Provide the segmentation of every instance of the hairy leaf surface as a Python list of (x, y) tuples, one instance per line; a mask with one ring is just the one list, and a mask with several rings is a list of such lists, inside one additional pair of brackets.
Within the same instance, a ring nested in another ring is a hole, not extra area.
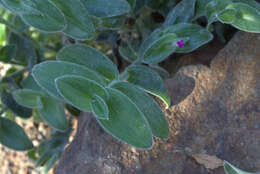
[(53, 96), (57, 98), (62, 100), (63, 99), (60, 95), (56, 88), (55, 83), (55, 79), (62, 76), (67, 75), (76, 75), (80, 76), (85, 77), (98, 83), (102, 85), (106, 85), (103, 79), (95, 72), (81, 65), (78, 65), (73, 63), (62, 61), (46, 61), (35, 66), (32, 71), (32, 74), (35, 80), (38, 84), (40, 86), (48, 93)]
[(140, 89), (136, 86), (126, 82), (120, 82), (113, 85), (112, 88), (114, 88), (122, 92), (132, 100), (132, 101), (144, 115), (148, 122), (151, 128), (153, 135), (162, 139), (167, 139), (169, 135), (169, 128), (168, 123), (161, 109), (157, 103), (155, 102), (153, 98), (148, 95), (141, 89)]
[(44, 95), (40, 93), (40, 92), (28, 89), (20, 89), (13, 92), (14, 99), (21, 105), (29, 108), (34, 108), (38, 107), (37, 98), (41, 97)]
[(149, 68), (145, 66), (141, 65), (135, 65), (127, 68), (128, 76), (127, 81), (136, 85), (139, 86), (144, 89), (148, 92), (158, 97), (162, 100), (163, 100), (167, 107), (170, 106), (171, 103), (170, 98), (168, 94), (168, 92), (164, 84), (162, 79), (156, 72)]
[(91, 19), (89, 16), (87, 11), (83, 4), (82, 4), (80, 0), (51, 0), (63, 13), (65, 17), (67, 24), (66, 28), (62, 31), (66, 34), (76, 39), (83, 40), (88, 40), (93, 38), (95, 33), (95, 29)]
[(95, 116), (99, 119), (103, 119), (108, 120), (109, 118), (109, 112), (108, 107), (104, 99), (97, 95), (94, 95), (92, 100), (91, 103), (91, 109)]
[(81, 0), (84, 4), (86, 8), (90, 14), (99, 17), (110, 17), (119, 16), (125, 14), (129, 12), (131, 8), (127, 1), (125, 0)]
[(51, 97), (38, 97), (37, 100), (38, 106), (38, 110), (41, 118), (47, 123), (54, 128), (60, 131), (66, 131), (68, 128), (68, 123), (65, 112), (64, 107), (61, 102)]
[(104, 77), (105, 78), (110, 81), (116, 79), (118, 76), (118, 71), (116, 67), (110, 59), (102, 53), (97, 50), (94, 48), (82, 44), (78, 44), (76, 45), (71, 45), (64, 47), (62, 50), (61, 49), (57, 55), (57, 59), (60, 60), (70, 62), (81, 65), (83, 65), (90, 69), (94, 70)]
[(115, 137), (124, 142), (133, 146), (144, 149), (151, 148), (153, 143), (153, 140), (151, 131), (147, 121), (142, 113), (130, 99), (125, 95), (119, 91), (115, 89), (107, 89), (109, 93), (109, 98), (106, 102), (108, 106), (109, 112), (109, 120), (98, 119), (98, 121), (103, 128)]
[(90, 79), (79, 76), (65, 75), (67, 76), (62, 76), (55, 79), (56, 88), (57, 88), (60, 94), (65, 100), (65, 101), (79, 109), (85, 111), (91, 111), (91, 104), (93, 98), (94, 100), (94, 96), (97, 95), (103, 98), (104, 98), (108, 97), (107, 92), (104, 87), (103, 87), (94, 81)]

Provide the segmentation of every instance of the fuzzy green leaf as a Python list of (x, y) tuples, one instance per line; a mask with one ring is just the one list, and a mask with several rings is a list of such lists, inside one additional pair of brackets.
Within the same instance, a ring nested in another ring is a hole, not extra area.
[(145, 66), (141, 65), (135, 65), (127, 68), (128, 76), (127, 81), (133, 84), (137, 85), (146, 90), (146, 91), (159, 98), (169, 107), (171, 103), (170, 98), (168, 94), (168, 92), (161, 77), (154, 71), (151, 69)]
[(17, 150), (29, 150), (33, 148), (33, 144), (32, 143), (24, 131), (22, 127), (21, 127), (13, 121), (2, 117), (0, 117), (0, 143), (12, 149)]
[(176, 42), (178, 38), (177, 37), (174, 33), (168, 32), (168, 31), (167, 27), (166, 29), (158, 29), (151, 33), (149, 37), (148, 36), (141, 45), (139, 51), (139, 56), (142, 61), (149, 64), (154, 63), (154, 64), (159, 62), (165, 59), (172, 53), (176, 50), (176, 47), (175, 42)]
[(47, 123), (54, 128), (60, 131), (66, 131), (68, 128), (68, 121), (67, 121), (65, 112), (64, 108), (65, 107), (61, 104), (62, 103), (51, 97), (38, 97), (37, 100), (38, 106), (38, 110), (41, 118)]
[(217, 17), (218, 13), (219, 13), (226, 8), (227, 5), (232, 4), (232, 1), (230, 0), (214, 0), (210, 1), (206, 6), (205, 9), (206, 12), (205, 13), (208, 20), (208, 24), (207, 25), (209, 29), (210, 24), (211, 24), (216, 21), (218, 20)]
[(178, 40), (177, 36), (175, 34), (171, 33), (172, 34), (166, 34), (164, 35), (160, 38), (152, 43), (148, 49), (147, 49), (142, 57), (143, 61), (144, 62), (148, 64), (153, 64), (158, 63), (162, 61), (175, 51), (177, 46), (176, 46), (175, 42), (179, 41)]
[(140, 89), (136, 86), (126, 82), (120, 82), (113, 85), (112, 88), (116, 89), (124, 93), (138, 108), (144, 115), (148, 122), (151, 128), (153, 135), (162, 139), (167, 139), (169, 136), (169, 128), (168, 123), (161, 109), (157, 103), (155, 102), (153, 98), (148, 95), (141, 89)]
[(152, 46), (154, 42), (155, 42), (163, 36), (164, 35), (169, 33), (165, 32), (161, 29), (158, 29), (156, 30), (149, 35), (151, 36), (149, 36), (144, 40), (139, 49), (138, 55), (142, 58), (146, 51), (147, 50)]
[(228, 174), (254, 174), (252, 173), (246, 172), (239, 169), (229, 163), (230, 162), (224, 161), (223, 165), (224, 167), (225, 173)]
[(23, 1), (19, 0), (1, 0), (5, 7), (7, 8), (14, 13), (21, 14), (27, 14), (25, 13), (30, 14), (30, 13), (34, 14), (40, 14), (40, 11), (39, 11), (35, 8), (36, 6), (32, 0)]
[(37, 29), (48, 32), (55, 32), (60, 31), (64, 29), (66, 25), (66, 22), (63, 14), (57, 7), (47, 0), (44, 1), (40, 0), (29, 0), (25, 1), (19, 0), (3, 0), (3, 2), (7, 7), (9, 9), (15, 13), (18, 13), (26, 23), (36, 28)]
[[(186, 53), (190, 52), (194, 50), (213, 39), (213, 35), (207, 30), (198, 25), (194, 24), (184, 23), (179, 23), (174, 25), (173, 25), (160, 29), (158, 29), (151, 34), (142, 44), (139, 50), (139, 56), (144, 63), (152, 64), (161, 62), (163, 60), (173, 53), (173, 52)], [(184, 47), (180, 49), (176, 43), (181, 40), (185, 41), (184, 42)]]
[(99, 17), (110, 17), (119, 16), (128, 13), (131, 9), (131, 7), (130, 6), (126, 0), (81, 0), (90, 14)]
[(168, 26), (179, 23), (188, 22), (190, 21), (194, 14), (195, 4), (196, 1), (194, 0), (182, 0), (174, 7), (172, 11), (170, 11), (165, 20), (164, 25), (164, 26)]
[[(259, 11), (255, 8), (243, 3), (234, 3), (226, 6), (225, 11), (223, 11), (217, 16), (220, 21), (224, 23), (228, 23), (237, 28), (240, 30), (242, 30), (248, 32), (260, 33), (260, 11)], [(233, 12), (233, 15), (231, 16), (230, 12)], [(229, 18), (232, 17), (231, 19)]]
[(83, 40), (88, 40), (93, 38), (95, 33), (95, 29), (91, 19), (89, 16), (87, 11), (83, 4), (82, 4), (80, 0), (51, 0), (63, 13), (67, 22), (66, 28), (62, 31), (66, 34), (76, 39)]
[(131, 46), (133, 45), (127, 44), (123, 44), (119, 46), (119, 52), (122, 57), (129, 62), (133, 62), (138, 58), (138, 54), (136, 50), (134, 50), (136, 49)]
[(194, 24), (184, 23), (179, 23), (168, 28), (169, 32), (172, 32), (176, 34), (178, 38), (185, 38), (181, 40), (185, 40), (184, 47), (182, 48), (177, 47), (176, 50), (177, 53), (187, 53), (191, 52), (195, 50), (201, 46), (209, 42), (213, 39), (213, 35), (207, 30), (198, 25)]
[(108, 30), (120, 30), (120, 27), (124, 24), (125, 18), (125, 16), (123, 15), (119, 16), (117, 16), (105, 18), (102, 18), (102, 22), (101, 24), (103, 29)]
[(222, 23), (226, 23), (231, 24), (235, 19), (237, 14), (237, 10), (235, 9), (226, 9), (224, 10), (218, 14), (218, 18)]
[(94, 81), (83, 77), (77, 76), (68, 75), (66, 76), (62, 76), (55, 79), (56, 86), (60, 94), (65, 100), (65, 101), (79, 109), (85, 111), (91, 111), (91, 104), (93, 98), (94, 100), (94, 96), (97, 95), (103, 98), (104, 98), (108, 97), (107, 92), (104, 87), (103, 87)]
[(103, 119), (108, 120), (109, 118), (109, 112), (108, 107), (106, 103), (100, 96), (96, 95), (94, 95), (92, 100), (91, 103), (91, 109), (95, 116), (99, 119)]
[(15, 114), (20, 117), (23, 118), (30, 118), (32, 115), (32, 110), (28, 108), (24, 107), (17, 103), (12, 94), (8, 92), (3, 91), (1, 94), (1, 99), (3, 104)]
[(104, 120), (98, 119), (98, 121), (104, 129), (115, 137), (124, 142), (133, 146), (144, 149), (152, 148), (153, 141), (152, 134), (149, 126), (144, 116), (141, 112), (136, 106), (129, 98), (119, 91), (115, 89), (107, 89), (109, 93), (109, 98), (106, 102), (108, 106), (109, 112), (109, 120)]
[(195, 14), (192, 20), (195, 20), (202, 16), (206, 16), (205, 15), (206, 8), (205, 10), (206, 5), (212, 0), (196, 0), (195, 9)]
[(62, 100), (63, 99), (60, 95), (56, 88), (55, 83), (55, 79), (62, 76), (67, 75), (77, 75), (88, 78), (89, 79), (95, 81), (101, 85), (105, 85), (105, 83), (103, 79), (95, 72), (83, 66), (68, 62), (62, 61), (46, 61), (35, 66), (32, 71), (32, 74), (35, 80), (41, 88), (42, 87), (48, 93), (52, 96)]
[(57, 55), (57, 59), (59, 60), (71, 62), (76, 64), (83, 65), (90, 69), (94, 70), (104, 77), (105, 78), (110, 81), (118, 78), (118, 71), (116, 67), (110, 59), (103, 54), (97, 50), (91, 47), (82, 44), (78, 44), (76, 45), (71, 45), (67, 46), (60, 50), (58, 54)]
[(34, 108), (39, 107), (37, 102), (37, 98), (42, 96), (43, 95), (39, 92), (33, 90), (27, 89), (20, 89), (18, 90), (17, 90), (13, 92), (13, 96), (16, 101), (17, 102), (21, 105), (29, 108)]
[(21, 83), (22, 88), (24, 89), (28, 89), (36, 91), (40, 91), (42, 90), (39, 86), (34, 79), (30, 73)]
[(232, 2), (236, 3), (236, 2), (240, 3), (238, 2), (249, 5), (251, 7), (256, 8), (259, 12), (260, 10), (260, 4), (258, 0), (258, 2), (254, 0), (232, 0)]
[(160, 75), (163, 80), (168, 79), (170, 76), (169, 72), (157, 65), (149, 65), (151, 69), (152, 69)]

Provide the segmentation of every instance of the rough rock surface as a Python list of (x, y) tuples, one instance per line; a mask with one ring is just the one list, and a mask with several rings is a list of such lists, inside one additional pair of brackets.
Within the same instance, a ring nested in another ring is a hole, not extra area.
[(242, 169), (253, 172), (260, 171), (260, 35), (238, 32), (225, 48), (221, 50), (212, 62), (210, 68), (202, 65), (188, 66), (181, 69), (173, 79), (167, 80), (167, 85), (174, 104), (170, 109), (164, 112), (168, 118), (171, 131), (171, 137), (166, 141), (154, 140), (156, 141), (152, 150), (145, 151), (141, 151), (119, 142), (103, 131), (90, 114), (84, 114), (79, 120), (78, 132), (74, 140), (66, 150), (56, 170), (56, 174), (160, 174), (224, 174), (223, 168), (219, 168), (214, 170), (207, 170), (188, 155), (185, 150), (189, 149), (194, 153), (206, 153), (228, 161)]

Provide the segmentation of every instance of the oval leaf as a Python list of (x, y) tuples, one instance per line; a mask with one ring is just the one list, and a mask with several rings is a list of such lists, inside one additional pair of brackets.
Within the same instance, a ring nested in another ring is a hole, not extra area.
[(64, 106), (58, 101), (51, 97), (38, 97), (37, 100), (38, 106), (38, 110), (41, 118), (47, 123), (54, 128), (60, 131), (66, 131), (68, 128), (68, 121), (67, 121), (64, 109)]
[(37, 29), (48, 32), (55, 32), (60, 31), (64, 29), (66, 25), (66, 22), (62, 12), (51, 3), (47, 0), (46, 1), (32, 0), (23, 1), (17, 0), (3, 0), (3, 1), (10, 10), (11, 8), (14, 12), (19, 14), (25, 22), (26, 23), (36, 28)]
[[(225, 8), (228, 10), (226, 10), (222, 12), (217, 16), (220, 21), (224, 23), (228, 23), (237, 28), (240, 30), (242, 30), (248, 32), (260, 33), (260, 11), (259, 11), (255, 8), (243, 3), (232, 3), (234, 4), (230, 4)], [(230, 11), (229, 9), (233, 9), (237, 12), (231, 17), (233, 17), (231, 21), (230, 18)], [(228, 13), (229, 14), (228, 18), (226, 13)]]
[(168, 26), (174, 24), (182, 22), (189, 22), (193, 16), (194, 14), (195, 2), (197, 1), (193, 0), (183, 0), (179, 2), (167, 16), (164, 23), (164, 26)]
[(17, 103), (12, 94), (7, 92), (5, 92), (3, 91), (1, 95), (1, 99), (3, 104), (15, 114), (20, 117), (23, 118), (30, 118), (32, 115), (32, 110), (28, 108), (24, 107)]
[(194, 24), (182, 23), (180, 23), (169, 27), (167, 30), (176, 34), (178, 38), (182, 39), (183, 38), (188, 38), (186, 42), (184, 43), (184, 47), (182, 48), (177, 47), (176, 52), (179, 53), (188, 53), (211, 41), (213, 39), (213, 35), (207, 30), (198, 25)]
[(68, 62), (60, 61), (47, 61), (34, 66), (34, 67), (32, 71), (32, 74), (35, 80), (38, 84), (41, 87), (46, 90), (46, 92), (50, 94), (50, 95), (62, 100), (63, 99), (60, 95), (56, 88), (55, 83), (55, 79), (62, 76), (67, 75), (77, 75), (82, 76), (95, 81), (100, 84), (105, 85), (105, 83), (101, 77), (95, 72), (83, 66)]
[(120, 27), (124, 24), (125, 20), (125, 16), (123, 15), (119, 16), (117, 16), (105, 18), (102, 18), (101, 23), (102, 28), (104, 28), (104, 30), (120, 30)]
[(205, 14), (208, 20), (208, 24), (207, 25), (209, 29), (210, 24), (218, 20), (217, 18), (217, 14), (219, 13), (226, 8), (227, 5), (232, 4), (232, 1), (230, 0), (214, 0), (210, 1), (206, 6), (205, 9)]
[(206, 5), (212, 0), (196, 0), (195, 8), (195, 12), (194, 16), (192, 20), (195, 20), (202, 16), (205, 16), (205, 9)]
[(250, 6), (251, 7), (256, 8), (259, 12), (260, 10), (260, 5), (259, 1), (251, 0), (232, 0), (232, 2), (237, 3), (235, 2), (246, 4)]
[(79, 44), (75, 45), (71, 45), (67, 46), (60, 50), (58, 54), (57, 55), (57, 59), (59, 60), (66, 61), (86, 66), (88, 68), (94, 70), (107, 79), (110, 80), (116, 79), (118, 76), (118, 72), (116, 67), (109, 58), (97, 50), (91, 47), (85, 45)]
[(168, 94), (168, 92), (164, 84), (162, 79), (156, 72), (149, 68), (145, 66), (141, 65), (135, 65), (127, 68), (128, 75), (127, 81), (134, 84), (139, 86), (147, 91), (153, 95), (157, 96), (158, 97), (162, 100), (164, 101), (164, 102), (167, 106), (165, 107), (169, 107), (171, 103), (170, 98)]
[(131, 44), (121, 44), (119, 47), (119, 52), (122, 57), (129, 62), (134, 62), (138, 57), (137, 50), (136, 52), (135, 48), (133, 48)]
[(98, 95), (102, 97), (102, 98), (106, 98), (107, 97), (107, 93), (105, 89), (100, 85), (94, 81), (83, 77), (77, 76), (64, 76), (60, 77), (55, 80), (56, 86), (61, 96), (70, 104), (81, 110), (86, 111), (91, 111), (91, 104), (92, 100), (94, 97), (94, 95)]
[(65, 0), (67, 1), (61, 0), (51, 0), (63, 13), (67, 22), (66, 28), (62, 31), (66, 34), (76, 39), (83, 40), (88, 40), (93, 38), (95, 33), (95, 29), (91, 19), (88, 14), (86, 9), (80, 0)]
[(133, 146), (144, 149), (151, 148), (153, 143), (153, 140), (150, 128), (148, 124), (143, 115), (132, 101), (126, 96), (119, 91), (114, 89), (107, 89), (109, 93), (109, 98), (106, 102), (108, 106), (109, 110), (109, 120), (104, 120), (98, 119), (98, 121), (103, 128), (115, 137), (124, 142)]
[(157, 65), (149, 65), (149, 67), (159, 74), (163, 80), (168, 79), (170, 76), (169, 72)]
[(108, 107), (106, 103), (100, 96), (96, 95), (94, 95), (92, 100), (91, 103), (91, 109), (95, 116), (99, 119), (103, 119), (108, 120), (109, 118), (109, 112)]
[(40, 91), (42, 90), (39, 86), (34, 79), (30, 73), (21, 83), (22, 88), (24, 89), (28, 89), (36, 91)]
[(13, 95), (14, 99), (21, 105), (29, 108), (34, 108), (38, 107), (37, 98), (42, 96), (43, 95), (39, 92), (28, 89), (20, 89), (15, 91), (14, 90)]
[[(213, 35), (207, 30), (198, 25), (194, 24), (184, 23), (179, 23), (162, 29), (158, 29), (151, 34), (142, 44), (139, 51), (139, 56), (145, 63), (152, 64), (160, 62), (166, 58), (175, 51), (179, 53), (186, 53), (190, 52), (194, 50), (213, 39)], [(177, 42), (181, 40), (185, 41), (183, 47), (179, 47)]]
[[(243, 171), (242, 170), (237, 168), (226, 161), (223, 162), (224, 169), (226, 174), (254, 174), (252, 173), (251, 173)], [(256, 172), (255, 174), (257, 174)]]
[(164, 36), (153, 42), (151, 46), (146, 50), (142, 58), (145, 63), (149, 64), (153, 64), (158, 63), (162, 61), (175, 51), (177, 46), (176, 46), (175, 42), (179, 41), (178, 40), (177, 36), (174, 34), (165, 34)]
[(163, 60), (169, 56), (170, 54), (176, 50), (176, 46), (175, 43), (178, 38), (177, 37), (174, 33), (168, 31), (167, 27), (166, 29), (158, 29), (151, 33), (149, 37), (146, 39), (144, 41), (141, 45), (139, 51), (139, 58), (145, 62), (146, 63), (157, 63)]
[(235, 9), (228, 9), (224, 10), (217, 15), (219, 16), (217, 16), (220, 21), (224, 23), (229, 23), (229, 24), (233, 22), (236, 17), (237, 13), (237, 10)]
[(81, 0), (90, 14), (99, 17), (108, 17), (119, 16), (127, 13), (132, 9), (126, 0)]
[(140, 58), (142, 58), (148, 48), (149, 49), (153, 44), (153, 43), (157, 41), (161, 37), (165, 34), (168, 34), (163, 31), (159, 29), (158, 29), (154, 31), (150, 34), (150, 36), (145, 39), (141, 45), (139, 49), (139, 50), (138, 54)]
[(1, 0), (6, 8), (7, 8), (14, 13), (21, 14), (31, 13), (36, 14), (40, 14), (40, 12), (34, 8), (32, 0), (27, 1), (15, 0)]
[(154, 100), (153, 98), (148, 95), (142, 90), (137, 87), (136, 86), (126, 82), (120, 82), (113, 85), (112, 88), (116, 89), (124, 93), (138, 108), (144, 115), (148, 122), (151, 128), (153, 135), (159, 138), (163, 139), (167, 139), (169, 136), (169, 128), (168, 123), (164, 115), (159, 106)]
[(0, 117), (0, 143), (12, 149), (17, 150), (29, 150), (33, 148), (33, 144), (32, 143), (24, 131), (22, 127), (21, 127), (13, 121), (2, 117)]

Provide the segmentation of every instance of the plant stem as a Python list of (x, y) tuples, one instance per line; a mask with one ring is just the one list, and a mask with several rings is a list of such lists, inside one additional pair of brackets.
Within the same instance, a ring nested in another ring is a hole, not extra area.
[(7, 80), (15, 77), (28, 71), (27, 67), (26, 69), (25, 67), (24, 69), (17, 71), (11, 74), (4, 78), (5, 79)]
[(15, 65), (23, 66), (27, 66), (24, 64), (13, 61), (8, 62)]

